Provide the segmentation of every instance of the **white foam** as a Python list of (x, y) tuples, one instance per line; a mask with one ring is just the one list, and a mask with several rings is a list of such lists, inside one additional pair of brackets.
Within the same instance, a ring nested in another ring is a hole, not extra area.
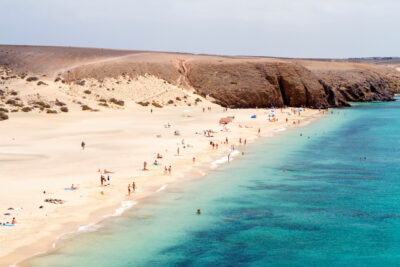
[(91, 232), (96, 231), (100, 228), (102, 227), (99, 224), (95, 223), (91, 223), (86, 225), (78, 227), (78, 232)]
[[(214, 169), (218, 167), (220, 165), (228, 162), (228, 156), (225, 156), (221, 158), (216, 160), (211, 163), (211, 168)], [(230, 161), (232, 161), (234, 157), (238, 155), (239, 154), (241, 153), (237, 150), (233, 150), (235, 151), (230, 152)]]
[(110, 216), (114, 216), (113, 217), (122, 215), (125, 211), (138, 203), (137, 201), (122, 201), (121, 203), (121, 207), (117, 209), (116, 210), (114, 214)]
[(286, 131), (286, 128), (281, 128), (274, 131), (275, 132), (281, 132)]
[(198, 170), (198, 172), (201, 176), (205, 176), (207, 174), (201, 170)]
[(169, 184), (165, 184), (161, 186), (156, 192), (160, 192), (164, 190), (165, 190), (165, 189), (168, 185)]

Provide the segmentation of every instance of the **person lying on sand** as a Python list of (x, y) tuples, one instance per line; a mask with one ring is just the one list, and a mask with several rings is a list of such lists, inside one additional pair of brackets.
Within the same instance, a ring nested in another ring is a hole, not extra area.
[(157, 153), (157, 159), (162, 159), (163, 158), (161, 154)]
[(104, 170), (104, 174), (113, 174), (114, 172), (106, 170), (105, 168)]

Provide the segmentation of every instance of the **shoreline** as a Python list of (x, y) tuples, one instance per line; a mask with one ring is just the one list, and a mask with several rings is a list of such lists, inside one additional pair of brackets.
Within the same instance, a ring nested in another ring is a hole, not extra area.
[[(22, 266), (33, 257), (44, 254), (51, 253), (54, 249), (58, 249), (57, 245), (67, 239), (73, 238), (75, 235), (84, 233), (91, 230), (86, 228), (97, 225), (103, 221), (112, 217), (121, 216), (127, 210), (139, 205), (142, 198), (151, 197), (154, 193), (162, 192), (170, 184), (201, 178), (217, 167), (222, 164), (226, 164), (222, 159), (226, 157), (227, 151), (227, 146), (222, 146), (219, 151), (207, 149), (201, 149), (195, 153), (196, 160), (196, 165), (186, 164), (192, 157), (188, 157), (177, 158), (173, 161), (174, 169), (179, 169), (174, 175), (173, 180), (169, 179), (161, 183), (157, 183), (160, 179), (157, 179), (160, 174), (145, 175), (146, 178), (152, 177), (157, 180), (155, 184), (150, 182), (152, 192), (145, 186), (145, 191), (138, 190), (138, 196), (128, 200), (116, 200), (101, 207), (91, 210), (89, 217), (83, 218), (80, 217), (75, 220), (65, 221), (58, 223), (59, 227), (49, 232), (38, 240), (36, 238), (34, 242), (42, 244), (39, 249), (36, 245), (34, 250), (30, 246), (22, 245), (18, 247), (10, 253), (1, 257), (0, 263), (9, 264), (14, 261), (14, 265)], [(321, 117), (321, 113), (316, 110), (308, 110), (309, 114), (307, 113), (301, 117), (302, 122), (300, 125), (296, 125), (285, 123), (279, 123), (275, 124), (265, 123), (266, 118), (262, 120), (264, 125), (261, 136), (255, 133), (255, 128), (246, 129), (248, 145), (251, 145), (259, 139), (263, 139), (297, 127), (303, 127)], [(248, 116), (253, 113), (266, 110), (241, 110), (240, 112)], [(239, 134), (233, 130), (229, 133), (233, 140)], [(231, 113), (236, 113), (240, 111), (232, 109)], [(180, 170), (179, 166), (183, 167), (186, 165), (190, 166)], [(36, 251), (27, 257), (29, 251)], [(72, 207), (72, 209), (83, 208), (79, 205), (78, 207)], [(124, 202), (130, 207), (123, 207)], [(197, 163), (198, 157), (200, 163)], [(239, 152), (237, 152), (239, 158)]]

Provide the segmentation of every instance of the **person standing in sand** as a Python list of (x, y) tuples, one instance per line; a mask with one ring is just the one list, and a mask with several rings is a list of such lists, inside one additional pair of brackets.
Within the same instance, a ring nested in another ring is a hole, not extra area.
[(132, 182), (132, 192), (135, 193), (136, 189), (136, 187), (135, 182)]
[(192, 160), (193, 162), (193, 164), (195, 164), (195, 160), (196, 160), (194, 156)]
[(171, 174), (171, 170), (172, 172), (171, 164), (168, 169), (168, 172), (170, 176)]
[(147, 169), (147, 163), (145, 160), (143, 166), (144, 166), (143, 169), (145, 172)]
[(103, 186), (104, 180), (104, 178), (102, 174), (100, 177), (101, 186)]
[(180, 153), (180, 150), (178, 146), (177, 150), (177, 154), (179, 157)]
[(82, 140), (81, 145), (82, 150), (86, 149), (85, 148), (85, 141), (84, 143)]
[(132, 185), (128, 184), (128, 196), (130, 196), (131, 190), (131, 186)]

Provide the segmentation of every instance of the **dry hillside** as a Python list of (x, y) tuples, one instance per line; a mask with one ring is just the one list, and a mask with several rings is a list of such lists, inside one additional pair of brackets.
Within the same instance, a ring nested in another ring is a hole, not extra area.
[(35, 110), (52, 114), (59, 112), (67, 112), (69, 108), (77, 108), (90, 111), (96, 111), (105, 108), (123, 108), (127, 104), (158, 107), (181, 105), (209, 105), (213, 102), (224, 106), (240, 108), (280, 106), (306, 106), (316, 108), (347, 106), (349, 101), (390, 101), (400, 86), (400, 76), (394, 69), (382, 65), (309, 60), (299, 60), (253, 57), (235, 57), (104, 49), (64, 47), (14, 46), (0, 45), (0, 111), (3, 118), (12, 112), (29, 111)]

